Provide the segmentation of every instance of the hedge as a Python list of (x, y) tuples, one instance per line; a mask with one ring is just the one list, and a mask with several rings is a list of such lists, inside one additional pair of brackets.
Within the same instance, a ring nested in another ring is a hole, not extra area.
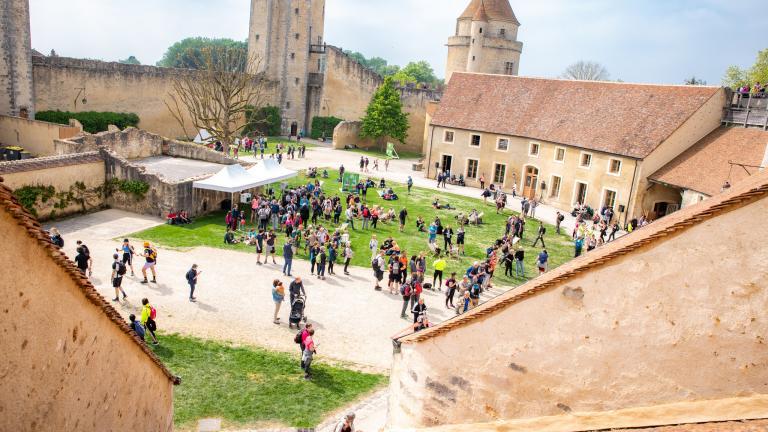
[(313, 117), (312, 122), (311, 134), (311, 138), (316, 139), (323, 137), (331, 137), (336, 126), (344, 120), (334, 117)]
[(255, 133), (267, 136), (277, 136), (281, 135), (282, 130), (282, 120), (279, 108), (274, 106), (267, 106), (257, 110), (252, 107), (246, 111), (247, 124), (243, 130), (243, 134), (251, 135)]
[(82, 124), (85, 131), (91, 133), (95, 133), (107, 131), (109, 125), (114, 125), (121, 129), (131, 126), (136, 128), (140, 120), (137, 114), (131, 113), (103, 112), (87, 111), (89, 112), (72, 112), (55, 110), (57, 111), (40, 111), (35, 114), (35, 120), (67, 125), (70, 119), (76, 119)]

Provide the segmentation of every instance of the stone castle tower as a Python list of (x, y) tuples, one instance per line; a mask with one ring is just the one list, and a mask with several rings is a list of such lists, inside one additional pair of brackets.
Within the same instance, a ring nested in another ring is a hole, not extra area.
[(32, 66), (32, 59), (29, 6), (28, 0), (1, 0), (0, 5), (0, 114), (34, 118)]
[(265, 72), (268, 79), (278, 82), (278, 101), (281, 108), (283, 121), (283, 134), (294, 134), (300, 130), (309, 131), (311, 117), (320, 105), (325, 65), (325, 48), (323, 36), (324, 28), (325, 0), (252, 0), (248, 46), (250, 59), (258, 58), (257, 70), (251, 72)]
[(473, 0), (457, 20), (456, 34), (448, 39), (448, 57), (446, 71), (446, 82), (448, 82), (453, 72), (471, 72), (497, 74), (517, 75), (523, 46), (522, 42), (517, 40), (518, 30), (520, 25), (508, 0)]

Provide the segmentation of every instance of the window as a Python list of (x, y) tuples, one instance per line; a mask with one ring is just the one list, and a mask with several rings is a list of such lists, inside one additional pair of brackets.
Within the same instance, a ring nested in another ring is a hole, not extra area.
[(287, 102), (286, 103), (286, 109), (290, 109), (291, 107), (291, 102), (289, 101)]
[(538, 157), (539, 155), (540, 149), (540, 145), (537, 143), (530, 143), (529, 152), (529, 156), (534, 157)]
[(471, 43), (474, 44), (475, 43), (475, 39), (473, 38), (472, 37)]
[(499, 138), (497, 142), (497, 150), (500, 151), (507, 151), (509, 148), (509, 140), (505, 138)]
[(258, 41), (259, 41), (260, 37), (260, 35), (258, 34), (255, 35), (255, 40)]
[(291, 59), (295, 59), (295, 53), (291, 53), (290, 56)]
[(480, 147), (481, 141), (481, 137), (480, 135), (472, 134), (471, 137), (470, 146), (475, 147)]
[(474, 159), (468, 159), (467, 162), (466, 178), (469, 179), (477, 179), (478, 173), (479, 161)]
[(604, 189), (602, 205), (602, 207), (607, 207), (614, 208), (616, 203), (617, 198), (617, 194), (616, 190)]
[(295, 8), (295, 14), (298, 15), (299, 13), (299, 8)]
[(507, 75), (514, 75), (514, 62), (505, 62), (505, 69), (504, 74)]
[(506, 35), (506, 29), (503, 28), (499, 30), (499, 35), (503, 37), (504, 36)]
[(472, 56), (472, 61), (475, 61), (475, 56)]
[(581, 156), (580, 163), (580, 167), (585, 168), (589, 168), (591, 167), (592, 159), (592, 154), (588, 153), (582, 153)]
[(444, 142), (447, 143), (453, 143), (454, 141), (454, 132), (452, 131), (445, 131), (444, 134)]
[(586, 183), (576, 181), (574, 189), (574, 204), (584, 204), (586, 200), (587, 196), (588, 186)]
[(483, 28), (480, 28), (479, 31), (480, 34), (484, 33), (483, 32)]
[(299, 33), (295, 33), (295, 39), (296, 39), (298, 40), (300, 36), (300, 35)]
[(297, 86), (300, 82), (300, 80), (297, 76), (295, 79), (295, 83)]
[(506, 173), (506, 165), (504, 164), (495, 164), (494, 169), (494, 176), (493, 178), (495, 183), (503, 185), (505, 181)]
[(555, 198), (559, 197), (562, 183), (562, 177), (553, 175), (551, 181), (550, 192), (549, 197), (551, 198)]
[(610, 159), (608, 172), (611, 174), (616, 175), (620, 175), (621, 171), (622, 163), (620, 160), (616, 159)]
[(561, 147), (557, 147), (555, 150), (555, 159), (554, 157), (555, 162), (563, 163), (565, 158), (566, 149)]

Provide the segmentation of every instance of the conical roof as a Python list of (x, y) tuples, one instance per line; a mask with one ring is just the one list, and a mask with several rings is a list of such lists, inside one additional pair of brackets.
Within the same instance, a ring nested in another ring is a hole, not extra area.
[(472, 18), (473, 21), (487, 22), (491, 21), (485, 9), (483, 0), (481, 0), (480, 6), (477, 8)]
[(480, 16), (485, 15), (485, 21), (505, 21), (520, 25), (508, 0), (472, 0), (466, 9), (458, 19), (474, 19), (476, 15)]

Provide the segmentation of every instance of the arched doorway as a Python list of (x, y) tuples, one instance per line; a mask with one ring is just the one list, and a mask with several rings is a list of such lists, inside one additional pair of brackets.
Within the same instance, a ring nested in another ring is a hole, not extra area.
[(523, 192), (523, 196), (524, 196), (532, 200), (535, 196), (536, 190), (538, 185), (538, 181), (539, 169), (533, 166), (526, 166), (524, 174)]
[(291, 125), (290, 132), (290, 136), (297, 136), (298, 132), (298, 127), (297, 122), (292, 122)]

